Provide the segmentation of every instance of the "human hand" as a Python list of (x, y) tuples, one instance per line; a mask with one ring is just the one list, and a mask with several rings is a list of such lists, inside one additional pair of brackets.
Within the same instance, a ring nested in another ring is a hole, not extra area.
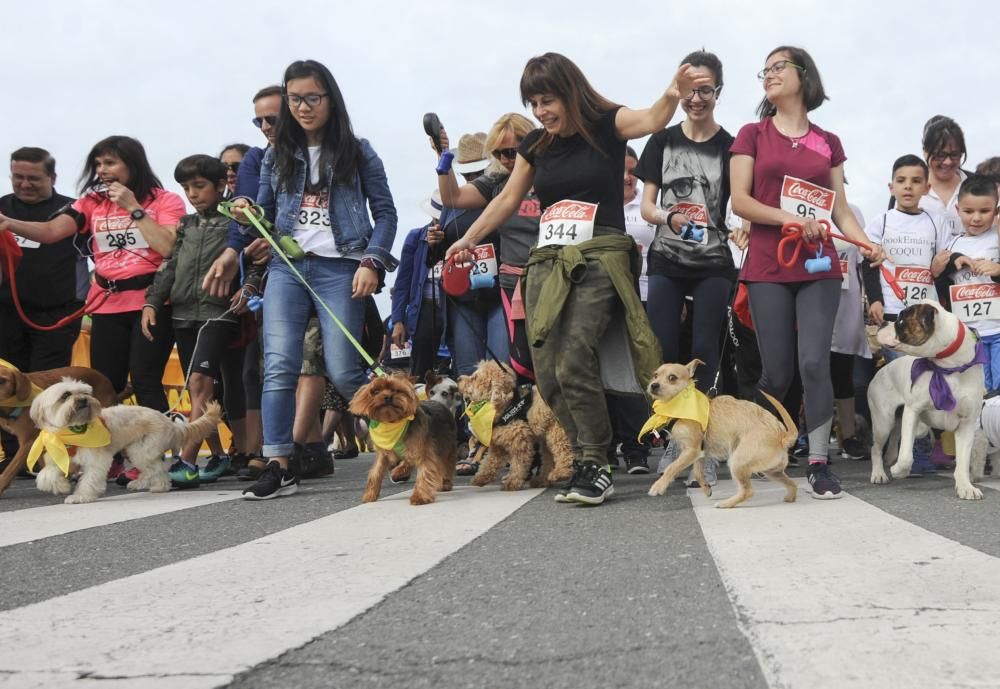
[(973, 262), (973, 270), (976, 275), (993, 277), (994, 276), (1000, 275), (1000, 264), (994, 262), (988, 259), (981, 259)]
[(213, 263), (206, 274), (202, 284), (202, 289), (213, 297), (224, 298), (229, 294), (231, 284), (238, 271), (238, 255), (233, 249), (227, 248)]
[(975, 261), (968, 257), (963, 255), (956, 258), (953, 263), (955, 270), (961, 270), (964, 268), (968, 268), (974, 271), (975, 269)]
[(352, 298), (357, 299), (365, 298), (373, 294), (378, 286), (378, 275), (376, 271), (364, 266), (360, 266), (356, 271), (352, 283)]
[(870, 304), (869, 309), (869, 313), (874, 324), (880, 326), (884, 323), (884, 307), (882, 301), (877, 301)]
[(749, 243), (749, 228), (741, 227), (731, 232), (730, 237), (731, 241), (742, 251), (746, 251)]
[(826, 240), (828, 233), (828, 228), (815, 219), (802, 219), (801, 222), (803, 239), (807, 242), (813, 243), (819, 240)]
[(407, 338), (407, 333), (405, 325), (401, 321), (394, 324), (391, 337), (392, 344), (398, 347), (402, 347), (405, 345)]
[(711, 86), (713, 76), (706, 74), (696, 74), (693, 70), (694, 68), (688, 63), (684, 63), (677, 71), (669, 87), (667, 93), (678, 99), (686, 98), (692, 91), (705, 85)]
[(859, 248), (862, 255), (870, 262), (873, 267), (876, 267), (882, 264), (882, 262), (886, 260), (886, 256), (883, 248), (877, 244), (871, 244), (866, 247), (861, 247)]
[(444, 232), (438, 223), (434, 221), (428, 228), (426, 240), (429, 246), (433, 247), (444, 241)]
[(690, 221), (689, 217), (686, 214), (677, 212), (672, 215), (670, 222), (670, 228), (675, 234), (680, 235), (683, 229)]
[(433, 138), (429, 137), (432, 148), (437, 155), (449, 150), (449, 144), (450, 142), (445, 129), (442, 127), (440, 130), (439, 137), (441, 148), (440, 153), (437, 149)]
[(115, 203), (121, 208), (130, 212), (134, 210), (141, 209), (141, 207), (138, 203), (134, 194), (129, 188), (117, 181), (113, 181), (108, 185), (107, 194), (108, 198)]
[(951, 253), (945, 249), (936, 254), (932, 260), (931, 268), (932, 274), (935, 278), (939, 276), (944, 271), (947, 266)]
[(252, 206), (251, 202), (246, 198), (241, 197), (232, 201), (230, 205), (230, 211), (237, 222), (242, 225), (249, 226), (250, 222), (245, 211)]
[(461, 266), (471, 263), (473, 258), (472, 253), (474, 246), (469, 240), (463, 237), (459, 239), (450, 246), (446, 253), (446, 260), (454, 258), (454, 263)]
[(244, 254), (250, 257), (252, 261), (255, 265), (262, 265), (268, 263), (271, 258), (271, 251), (270, 244), (264, 238), (257, 238), (250, 243), (244, 250)]
[(153, 341), (154, 337), (150, 329), (151, 327), (155, 327), (157, 323), (156, 316), (156, 309), (151, 306), (144, 306), (142, 310), (141, 323), (141, 331), (148, 341)]

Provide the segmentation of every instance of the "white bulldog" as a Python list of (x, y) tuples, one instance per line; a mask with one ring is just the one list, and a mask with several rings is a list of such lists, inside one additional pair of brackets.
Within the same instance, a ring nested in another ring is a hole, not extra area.
[(955, 488), (960, 499), (982, 499), (982, 492), (972, 484), (970, 477), (970, 461), (985, 389), (983, 365), (985, 354), (972, 330), (934, 300), (929, 299), (903, 309), (894, 324), (888, 324), (878, 331), (877, 338), (882, 346), (907, 355), (884, 366), (875, 376), (868, 388), (868, 400), (872, 415), (873, 435), (871, 483), (888, 483), (883, 460), (883, 451), (896, 425), (896, 411), (901, 404), (903, 409), (900, 425), (898, 459), (891, 469), (892, 477), (907, 477), (912, 466), (914, 438), (923, 436), (931, 428), (954, 432), (956, 449)]

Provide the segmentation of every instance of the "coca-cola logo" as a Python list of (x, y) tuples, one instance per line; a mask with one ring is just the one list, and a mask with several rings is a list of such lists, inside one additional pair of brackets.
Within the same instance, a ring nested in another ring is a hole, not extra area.
[(589, 220), (594, 217), (596, 210), (596, 205), (582, 203), (564, 202), (560, 202), (548, 208), (544, 214), (543, 221), (548, 222), (559, 220)]
[(997, 285), (985, 284), (978, 284), (976, 285), (959, 286), (954, 290), (953, 297), (954, 300), (975, 300), (997, 297)]
[(905, 267), (897, 269), (896, 277), (897, 281), (924, 284), (932, 284), (932, 277), (930, 269), (924, 268)]
[(786, 189), (786, 195), (801, 200), (818, 207), (826, 208), (831, 206), (833, 193), (832, 191), (812, 186), (808, 186), (801, 184), (797, 181), (793, 181)]
[(537, 218), (541, 215), (540, 202), (535, 199), (528, 199), (521, 202), (518, 214), (521, 217)]

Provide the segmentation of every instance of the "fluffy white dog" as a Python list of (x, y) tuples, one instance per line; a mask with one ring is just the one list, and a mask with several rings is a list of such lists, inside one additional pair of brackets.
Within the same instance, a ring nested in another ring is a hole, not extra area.
[[(164, 452), (203, 439), (215, 430), (221, 417), (221, 409), (217, 402), (209, 403), (202, 417), (190, 424), (172, 420), (158, 411), (144, 407), (120, 405), (103, 409), (93, 395), (91, 385), (70, 378), (66, 378), (41, 392), (31, 406), (30, 416), (41, 431), (57, 432), (70, 427), (84, 426), (99, 418), (110, 433), (110, 443), (102, 447), (78, 447), (73, 460), (82, 470), (75, 491), (64, 500), (67, 504), (93, 502), (105, 493), (107, 474), (115, 453), (123, 450), (134, 466), (141, 471), (140, 477), (127, 485), (127, 489), (135, 491), (148, 489), (152, 492), (167, 492), (170, 488), (170, 480), (163, 457)], [(47, 454), (46, 464), (36, 477), (36, 485), (40, 490), (58, 495), (68, 495), (71, 489), (71, 483)]]

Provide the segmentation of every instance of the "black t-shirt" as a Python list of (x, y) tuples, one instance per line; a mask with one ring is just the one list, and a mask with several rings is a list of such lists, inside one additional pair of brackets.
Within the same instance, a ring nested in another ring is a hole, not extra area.
[[(501, 237), (500, 250), (500, 264), (522, 267), (527, 263), (530, 251), (537, 243), (539, 227), (540, 205), (537, 195), (532, 189), (522, 200), (517, 212), (505, 221), (498, 229), (497, 234)], [(509, 179), (509, 175), (501, 174), (488, 174), (475, 179), (472, 183), (487, 202), (500, 194)]]
[(729, 162), (733, 137), (722, 127), (706, 142), (694, 142), (684, 134), (681, 125), (677, 124), (654, 134), (646, 144), (635, 171), (636, 176), (660, 189), (659, 206), (668, 211), (676, 206), (700, 227), (707, 228), (702, 242), (683, 240), (666, 226), (659, 226), (648, 254), (648, 274), (682, 278), (720, 276), (735, 278), (736, 270), (727, 241), (726, 211), (730, 195)]
[[(592, 146), (578, 133), (568, 137), (558, 137), (543, 151), (532, 151), (533, 147), (546, 131), (542, 128), (529, 133), (521, 142), (518, 151), (534, 168), (534, 189), (541, 204), (541, 211), (562, 200), (572, 200), (599, 204), (594, 224), (625, 232), (624, 208), (624, 162), (626, 142), (619, 137), (615, 125), (615, 118), (620, 106), (615, 106), (592, 125), (589, 132), (597, 147)], [(602, 234), (595, 229), (595, 235)]]
[[(80, 255), (74, 243), (77, 235), (73, 235), (53, 244), (42, 244), (36, 247), (22, 245), (23, 255), (15, 276), (20, 301), (26, 307), (32, 309), (49, 309), (78, 303), (77, 286), (77, 262)], [(37, 204), (26, 204), (12, 194), (0, 197), (0, 212), (13, 219), (34, 222), (46, 221), (75, 199), (55, 193), (49, 199)], [(12, 304), (9, 280), (4, 280), (0, 290), (0, 303)]]

